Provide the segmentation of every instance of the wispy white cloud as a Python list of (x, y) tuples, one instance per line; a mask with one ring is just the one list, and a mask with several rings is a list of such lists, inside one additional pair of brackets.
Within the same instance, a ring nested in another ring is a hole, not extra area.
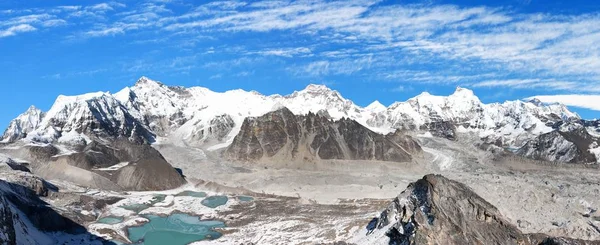
[(81, 9), (82, 7), (83, 6), (73, 5), (67, 5), (63, 6), (59, 6), (55, 8), (61, 10), (66, 11), (76, 11)]
[[(228, 4), (228, 8), (222, 8), (225, 2), (212, 3), (185, 14), (185, 18), (177, 19), (163, 28), (169, 31), (188, 31), (199, 30), (211, 32), (263, 32), (289, 30), (298, 34), (316, 36), (316, 43), (351, 43), (362, 52), (369, 50), (376, 55), (393, 53), (395, 58), (372, 60), (371, 67), (387, 66), (376, 62), (396, 62), (399, 56), (409, 56), (442, 59), (458, 62), (473, 62), (493, 70), (507, 70), (511, 72), (532, 74), (546, 78), (558, 76), (578, 76), (569, 82), (557, 81), (540, 81), (534, 84), (549, 84), (549, 89), (564, 90), (571, 88), (588, 74), (600, 75), (600, 46), (592, 44), (600, 42), (600, 19), (598, 15), (559, 16), (536, 14), (516, 14), (508, 10), (481, 7), (463, 8), (451, 5), (404, 5), (400, 4), (381, 6), (375, 1), (327, 2), (318, 0), (307, 2), (260, 2), (249, 4)], [(318, 75), (333, 74), (349, 74), (353, 71), (364, 69), (351, 62), (327, 59), (309, 62), (306, 66), (305, 72)], [(322, 52), (323, 56), (345, 55), (335, 49)], [(349, 69), (334, 69), (336, 63), (351, 65)], [(503, 86), (523, 87), (521, 83), (505, 82)], [(447, 80), (459, 82), (459, 76)]]
[(223, 76), (222, 74), (216, 74), (211, 76), (208, 78), (211, 80), (221, 79)]
[(310, 56), (311, 52), (310, 48), (302, 47), (298, 47), (296, 48), (282, 48), (268, 49), (257, 51), (252, 52), (248, 52), (248, 54), (257, 54), (267, 56), (275, 56), (286, 57), (290, 58), (296, 56)]
[(121, 8), (126, 7), (126, 5), (122, 3), (116, 2), (112, 1), (114, 2), (100, 3), (86, 7), (86, 9), (94, 11), (112, 11), (116, 9), (114, 8)]
[(110, 11), (115, 9), (110, 5), (107, 3), (98, 3), (100, 4), (96, 4), (89, 7), (88, 9), (95, 11)]
[(140, 26), (138, 24), (132, 23), (120, 23), (120, 22), (114, 24), (110, 26), (106, 26), (100, 25), (92, 30), (87, 31), (83, 34), (87, 37), (113, 36), (118, 34), (122, 34), (129, 30), (134, 30), (139, 28)]
[(600, 111), (600, 95), (571, 94), (565, 94), (563, 95), (539, 95), (526, 98), (526, 100), (530, 100), (536, 98), (543, 102), (548, 103), (560, 103), (569, 106), (577, 107), (594, 110)]
[(50, 19), (52, 20), (48, 20), (41, 23), (42, 26), (47, 27), (53, 27), (65, 25), (67, 24), (67, 21), (60, 19)]
[[(3, 11), (8, 17), (0, 21), (0, 33), (5, 37), (39, 29), (53, 28), (64, 25), (75, 26), (72, 36), (83, 39), (130, 35), (127, 43), (137, 45), (161, 43), (192, 51), (206, 40), (234, 40), (248, 46), (238, 50), (215, 48), (203, 54), (228, 54), (227, 58), (214, 60), (198, 64), (199, 60), (177, 64), (184, 69), (195, 67), (224, 70), (242, 63), (248, 66), (256, 65), (256, 61), (283, 62), (286, 70), (294, 75), (318, 77), (337, 75), (362, 75), (369, 80), (405, 81), (416, 83), (460, 83), (482, 88), (526, 88), (578, 92), (586, 90), (598, 91), (600, 76), (600, 25), (600, 15), (596, 12), (585, 14), (562, 15), (538, 13), (518, 13), (512, 9), (485, 7), (460, 7), (455, 5), (386, 3), (376, 0), (340, 1), (311, 0), (307, 1), (219, 1), (192, 3), (164, 0), (148, 0), (125, 4), (113, 1), (77, 6), (58, 6), (47, 9), (11, 10)], [(136, 34), (151, 33), (152, 38)]]
[(41, 78), (46, 79), (60, 79), (74, 77), (85, 76), (89, 76), (97, 74), (102, 72), (106, 72), (107, 70), (108, 69), (101, 68), (99, 69), (88, 70), (80, 71), (69, 71), (61, 73), (57, 73), (49, 75), (42, 76)]
[(506, 87), (522, 89), (526, 88), (531, 89), (542, 88), (550, 90), (569, 90), (573, 91), (579, 89), (580, 84), (576, 82), (566, 81), (559, 81), (552, 79), (508, 79), (506, 80), (488, 80), (472, 84), (471, 86), (476, 87)]
[(53, 16), (49, 14), (29, 14), (31, 15), (26, 15), (14, 17), (6, 20), (0, 20), (0, 26), (12, 26), (20, 24), (31, 24), (40, 23), (44, 21), (49, 20), (53, 18)]
[(0, 38), (5, 37), (17, 35), (19, 33), (29, 32), (37, 30), (36, 28), (28, 24), (19, 24), (19, 25), (8, 27), (10, 28), (4, 29), (5, 30), (0, 29)]
[(398, 86), (397, 86), (391, 89), (392, 92), (403, 92), (412, 91), (413, 89), (413, 88), (409, 86), (400, 85)]

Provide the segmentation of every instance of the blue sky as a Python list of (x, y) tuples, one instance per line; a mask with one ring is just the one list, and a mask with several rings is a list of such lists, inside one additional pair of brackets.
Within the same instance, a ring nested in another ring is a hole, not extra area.
[(540, 95), (548, 102), (557, 101), (570, 105), (585, 118), (596, 118), (600, 113), (600, 79), (600, 2), (579, 0), (563, 1), (521, 0), (486, 1), (415, 1), (260, 1), (199, 1), (159, 0), (137, 1), (101, 1), (5, 0), (0, 2), (0, 78), (4, 86), (0, 92), (0, 127), (4, 128), (10, 120), (33, 105), (47, 111), (59, 94), (71, 95), (97, 91), (117, 91), (126, 86), (130, 86), (142, 75), (171, 85), (202, 86), (218, 91), (240, 88), (268, 94), (287, 94), (303, 88), (309, 83), (326, 84), (363, 107), (377, 99), (386, 105), (412, 97), (424, 91), (441, 95), (450, 94), (458, 86), (473, 89), (483, 102), (491, 102), (520, 99)]

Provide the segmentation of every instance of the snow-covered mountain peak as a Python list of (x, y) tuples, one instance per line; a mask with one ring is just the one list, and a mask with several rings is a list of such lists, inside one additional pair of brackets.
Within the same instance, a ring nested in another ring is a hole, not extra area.
[(86, 101), (89, 100), (106, 96), (112, 97), (112, 95), (108, 92), (94, 92), (92, 93), (88, 93), (80, 95), (69, 96), (65, 95), (59, 95), (55, 101), (55, 103), (53, 107), (58, 104), (58, 105), (65, 104), (82, 101)]
[(325, 85), (315, 84), (310, 84), (302, 91), (311, 92), (326, 92), (333, 91)]
[(470, 95), (474, 95), (474, 92), (471, 90), (470, 89), (458, 86), (457, 86), (454, 93), (452, 94), (461, 94)]
[(4, 142), (8, 142), (16, 140), (25, 137), (28, 133), (32, 131), (38, 126), (45, 116), (44, 112), (32, 105), (23, 113), (18, 116), (10, 122), (9, 127), (5, 131), (0, 141)]
[(124, 104), (128, 101), (129, 101), (131, 97), (133, 92), (132, 91), (129, 87), (126, 87), (114, 94), (113, 95), (115, 98)]
[(43, 112), (34, 105), (31, 105), (26, 111), (24, 114), (35, 114)]
[(460, 87), (457, 87), (454, 93), (449, 96), (450, 97), (455, 98), (459, 98), (463, 100), (480, 101), (478, 97), (476, 96), (472, 90)]
[(334, 90), (330, 88), (325, 85), (311, 84), (309, 84), (305, 89), (298, 91), (296, 91), (292, 94), (285, 97), (303, 97), (307, 98), (314, 97), (320, 97), (329, 98), (329, 100), (340, 100), (344, 101), (347, 100), (343, 98), (338, 91)]
[(134, 86), (154, 86), (152, 87), (159, 86), (164, 86), (161, 82), (153, 80), (145, 76), (141, 76), (136, 82)]
[(410, 99), (414, 99), (416, 100), (417, 98), (428, 97), (435, 96), (426, 91), (424, 91), (422, 92), (418, 95)]
[(386, 110), (386, 107), (381, 103), (377, 100), (376, 100), (370, 104), (366, 107), (364, 109), (368, 111), (374, 112), (378, 112)]
[(543, 104), (544, 103), (540, 100), (536, 98), (533, 98), (528, 101), (527, 102), (531, 103), (537, 106), (542, 106)]
[(408, 100), (407, 102), (413, 106), (420, 107), (431, 107), (433, 106), (438, 107), (444, 104), (447, 97), (441, 96), (433, 95), (428, 92), (423, 92), (418, 95)]

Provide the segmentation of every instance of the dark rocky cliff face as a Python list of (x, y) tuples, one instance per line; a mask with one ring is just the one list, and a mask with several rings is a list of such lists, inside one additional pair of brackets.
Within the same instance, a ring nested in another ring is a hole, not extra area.
[(225, 156), (231, 159), (245, 161), (256, 161), (266, 158), (278, 157), (282, 160), (325, 159), (371, 160), (394, 161), (398, 162), (411, 161), (414, 154), (421, 154), (421, 149), (417, 143), (408, 136), (403, 135), (399, 132), (388, 135), (377, 134), (353, 120), (343, 119), (336, 121), (331, 120), (325, 116), (310, 113), (306, 115), (297, 116), (285, 107), (276, 111), (268, 113), (258, 118), (247, 118), (244, 122), (240, 131), (232, 143), (225, 151)]
[(464, 184), (450, 180), (440, 175), (427, 175), (421, 179), (411, 184), (396, 198), (389, 205), (382, 213), (369, 224), (367, 236), (387, 236), (390, 244), (544, 244), (600, 244), (600, 242), (585, 241), (563, 238), (556, 238), (541, 234), (524, 234), (515, 226), (506, 220), (495, 207), (480, 197)]
[(587, 132), (585, 128), (576, 128), (576, 129), (565, 131), (553, 131), (539, 136), (529, 141), (517, 151), (517, 154), (523, 156), (533, 159), (555, 162), (578, 163), (596, 163), (597, 161), (596, 157), (590, 151), (590, 145), (598, 140)]
[[(84, 227), (63, 216), (50, 207), (42, 200), (37, 196), (35, 191), (21, 185), (0, 180), (0, 244), (52, 244), (54, 238), (61, 237), (61, 241), (74, 241), (75, 236), (79, 244), (115, 244), (88, 233)], [(54, 241), (55, 244), (60, 241)]]
[(427, 123), (421, 126), (420, 129), (424, 131), (428, 131), (434, 136), (444, 138), (451, 140), (456, 140), (456, 127), (452, 122), (444, 121), (439, 121), (435, 122)]

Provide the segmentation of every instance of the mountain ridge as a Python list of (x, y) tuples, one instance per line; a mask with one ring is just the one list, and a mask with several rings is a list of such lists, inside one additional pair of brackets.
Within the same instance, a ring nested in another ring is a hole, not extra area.
[[(216, 92), (204, 87), (193, 87), (169, 86), (142, 76), (132, 87), (127, 87), (116, 93), (100, 92), (74, 96), (59, 96), (53, 106), (41, 119), (39, 125), (33, 124), (24, 131), (9, 127), (2, 137), (2, 142), (12, 142), (25, 138), (29, 140), (50, 142), (60, 140), (64, 134), (74, 130), (78, 134), (84, 134), (85, 129), (91, 129), (93, 134), (103, 130), (95, 127), (99, 124), (111, 128), (102, 137), (118, 135), (139, 142), (151, 143), (155, 137), (168, 137), (177, 144), (214, 150), (224, 148), (231, 144), (240, 130), (245, 118), (261, 116), (282, 105), (297, 115), (325, 112), (333, 119), (351, 118), (369, 129), (382, 134), (391, 133), (398, 129), (413, 131), (431, 131), (432, 135), (455, 140), (456, 133), (476, 133), (485, 144), (493, 144), (501, 148), (520, 148), (536, 140), (539, 136), (558, 130), (558, 125), (566, 123), (585, 124), (580, 117), (561, 104), (544, 104), (537, 101), (508, 101), (501, 103), (483, 104), (472, 90), (460, 87), (446, 97), (424, 92), (403, 102), (397, 101), (386, 107), (377, 101), (365, 107), (358, 106), (352, 101), (343, 97), (339, 92), (324, 85), (309, 84), (305, 89), (286, 95), (264, 95), (255, 91), (235, 90)], [(86, 120), (93, 119), (86, 128), (78, 127)], [(596, 148), (583, 149), (578, 145), (579, 151), (590, 151)], [(567, 162), (578, 157), (561, 158)], [(70, 114), (79, 113), (79, 120)]]

